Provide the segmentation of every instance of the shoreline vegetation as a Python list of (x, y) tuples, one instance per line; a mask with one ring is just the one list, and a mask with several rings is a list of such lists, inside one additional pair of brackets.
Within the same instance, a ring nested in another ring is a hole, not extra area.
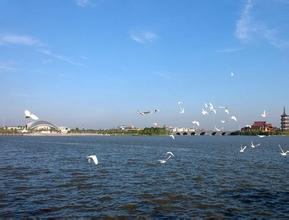
[[(51, 132), (53, 133), (45, 132), (40, 131), (36, 132), (29, 131), (31, 132), (23, 133), (16, 129), (12, 129), (0, 128), (0, 136), (166, 136), (171, 134), (171, 132), (165, 128), (153, 127), (148, 127), (141, 129), (131, 129), (127, 130), (121, 129), (97, 129), (99, 130), (91, 129), (78, 129), (80, 128), (71, 129), (69, 132), (65, 133)], [(254, 131), (234, 131), (227, 135), (232, 136), (255, 136), (259, 135), (272, 136), (289, 136), (289, 131), (283, 132), (279, 130), (274, 132)], [(186, 135), (189, 136), (191, 135)]]

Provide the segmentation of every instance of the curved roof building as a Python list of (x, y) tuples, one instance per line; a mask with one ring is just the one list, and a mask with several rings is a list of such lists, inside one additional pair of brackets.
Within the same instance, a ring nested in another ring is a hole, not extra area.
[(54, 130), (59, 130), (59, 128), (51, 123), (46, 121), (35, 121), (31, 122), (27, 124), (27, 128), (33, 130), (47, 130), (45, 131)]

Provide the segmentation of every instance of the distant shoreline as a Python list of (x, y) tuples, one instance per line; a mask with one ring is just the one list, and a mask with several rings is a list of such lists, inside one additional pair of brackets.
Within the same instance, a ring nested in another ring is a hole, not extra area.
[[(13, 133), (15, 134), (10, 133), (4, 134), (5, 133), (0, 133), (0, 136), (18, 136), (37, 137), (64, 137), (83, 136), (149, 136), (169, 136), (167, 135), (143, 135), (125, 134), (106, 134), (88, 133), (69, 133), (65, 134), (61, 133), (28, 133), (24, 134), (20, 133)], [(174, 135), (177, 136), (187, 136), (191, 137), (196, 136), (257, 136), (257, 135), (239, 134), (237, 135)], [(265, 137), (276, 136), (278, 136), (289, 137), (289, 135), (279, 134), (275, 135), (265, 135)]]

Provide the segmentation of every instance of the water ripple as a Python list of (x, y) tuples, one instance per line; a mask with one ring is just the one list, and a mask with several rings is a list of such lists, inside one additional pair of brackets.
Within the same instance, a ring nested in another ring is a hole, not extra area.
[[(0, 137), (0, 216), (10, 218), (38, 217), (43, 218), (69, 217), (86, 218), (95, 217), (142, 218), (195, 218), (206, 219), (241, 218), (246, 219), (250, 218), (263, 219), (289, 218), (289, 185), (288, 158), (280, 157), (277, 145), (286, 143), (288, 139), (274, 137), (261, 140), (263, 148), (250, 149), (243, 154), (239, 154), (239, 145), (253, 142), (255, 137), (180, 137), (173, 142), (169, 137)], [(158, 162), (167, 151), (172, 151), (176, 156), (163, 165)], [(96, 154), (99, 159), (99, 165), (89, 164), (86, 159), (86, 155)]]

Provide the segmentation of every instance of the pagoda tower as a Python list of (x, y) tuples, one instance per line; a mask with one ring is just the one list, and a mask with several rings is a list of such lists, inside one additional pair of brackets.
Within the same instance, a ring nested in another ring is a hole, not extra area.
[(283, 113), (281, 116), (281, 130), (284, 131), (288, 131), (289, 129), (289, 117), (286, 113), (285, 111), (285, 107), (284, 106)]

